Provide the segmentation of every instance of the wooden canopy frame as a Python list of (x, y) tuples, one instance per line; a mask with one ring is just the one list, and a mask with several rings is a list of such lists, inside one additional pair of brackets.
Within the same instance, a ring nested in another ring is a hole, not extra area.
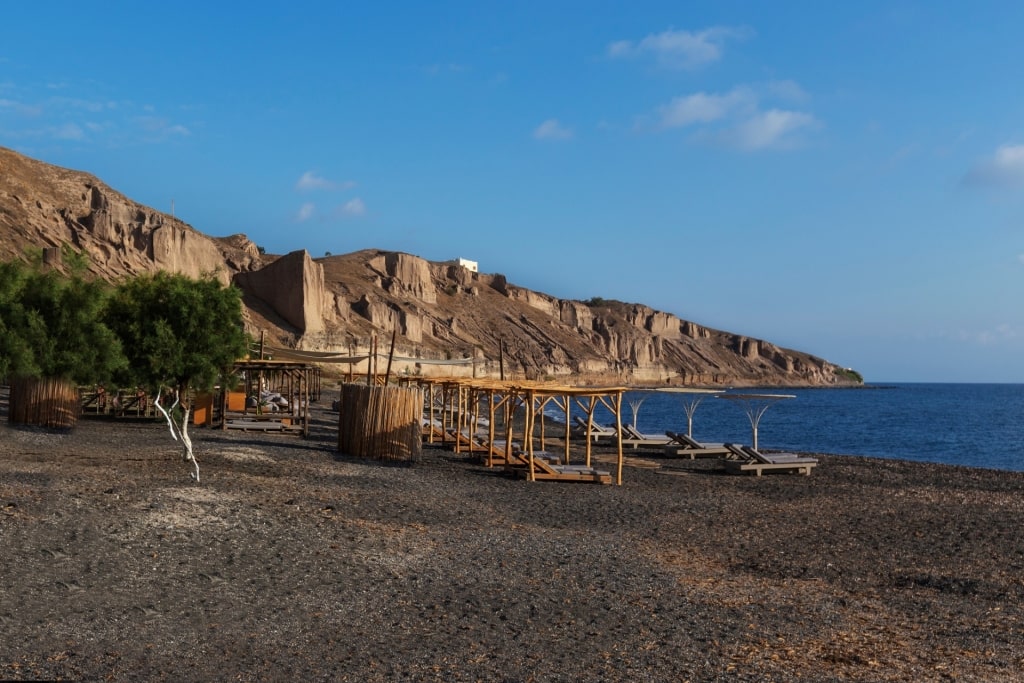
[[(544, 449), (545, 434), (544, 421), (536, 419), (550, 403), (565, 413), (564, 453), (561, 459), (563, 465), (570, 464), (572, 409), (574, 403), (586, 416), (587, 429), (584, 438), (584, 467), (590, 468), (592, 458), (594, 413), (598, 405), (602, 405), (615, 416), (617, 457), (615, 483), (621, 486), (623, 466), (622, 421), (622, 402), (626, 387), (574, 387), (552, 384), (450, 377), (446, 378), (400, 378), (400, 383), (416, 383), (424, 388), (425, 404), (428, 408), (427, 421), (432, 423), (439, 414), (442, 427), (441, 434), (429, 423), (423, 437), (433, 444), (439, 435), (442, 445), (451, 442), (455, 452), (479, 453), (489, 467), (499, 464), (510, 465), (521, 459), (513, 450), (517, 438), (512, 419), (516, 410), (525, 406), (525, 420), (521, 436), (522, 456), (528, 464), (527, 479), (535, 481), (538, 449), (534, 449), (535, 433), (539, 430), (540, 451)], [(477, 425), (480, 416), (480, 405), (487, 402), (488, 433), (484, 444), (473, 438), (463, 439), (464, 428)], [(503, 415), (505, 428), (504, 441), (499, 440), (495, 425), (500, 410)], [(565, 479), (584, 480), (579, 476), (566, 476)]]
[[(511, 388), (523, 398), (527, 407), (524, 431), (524, 448), (530, 463), (530, 481), (535, 480), (534, 443), (533, 435), (538, 415), (542, 415), (545, 405), (553, 403), (565, 412), (564, 464), (569, 464), (571, 425), (571, 407), (574, 402), (586, 415), (587, 428), (584, 437), (584, 465), (590, 468), (593, 442), (592, 436), (594, 413), (598, 405), (602, 405), (614, 415), (617, 435), (616, 442), (616, 462), (615, 483), (621, 486), (624, 459), (622, 437), (622, 399), (627, 387), (576, 387), (536, 384), (518, 385)], [(541, 450), (544, 450), (544, 422), (541, 418), (540, 436)], [(511, 421), (508, 428), (511, 434)]]
[[(261, 379), (266, 379), (268, 385), (281, 388), (289, 403), (289, 410), (270, 413), (251, 412), (246, 402), (242, 411), (228, 412), (228, 391), (221, 391), (221, 429), (241, 428), (269, 430), (274, 429), (289, 433), (299, 433), (308, 437), (310, 416), (309, 404), (312, 399), (319, 399), (321, 390), (321, 373), (319, 368), (309, 364), (291, 361), (257, 360), (237, 361), (233, 367), (234, 373), (244, 373), (245, 398), (252, 394), (255, 386), (257, 391)], [(263, 423), (262, 428), (253, 425)]]

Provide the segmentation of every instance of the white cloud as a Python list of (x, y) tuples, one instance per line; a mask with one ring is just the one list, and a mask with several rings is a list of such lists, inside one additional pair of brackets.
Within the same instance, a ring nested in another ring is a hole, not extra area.
[(675, 98), (668, 104), (657, 109), (661, 128), (671, 128), (682, 127), (697, 123), (710, 123), (725, 118), (738, 108), (755, 106), (756, 102), (750, 92), (740, 87), (726, 94), (709, 94), (702, 92)]
[(963, 185), (986, 187), (1024, 187), (1024, 145), (1003, 145), (998, 148), (992, 156), (981, 161), (968, 171), (962, 181)]
[(188, 128), (179, 124), (172, 124), (166, 119), (154, 116), (143, 116), (135, 118), (135, 122), (144, 130), (149, 133), (156, 134), (162, 138), (174, 135), (184, 137), (191, 134)]
[[(154, 106), (141, 106), (133, 102), (91, 96), (92, 84), (83, 84), (77, 88), (68, 84), (59, 84), (57, 88), (42, 84), (33, 89), (43, 88), (53, 91), (40, 97), (12, 84), (8, 88), (0, 84), (0, 114), (13, 115), (28, 121), (10, 122), (5, 133), (17, 137), (48, 137), (55, 140), (121, 144), (136, 142), (159, 144), (182, 139), (192, 135), (192, 131), (185, 122), (162, 116)], [(76, 96), (76, 90), (91, 93), (85, 97)]]
[(349, 181), (335, 182), (322, 177), (313, 171), (306, 171), (299, 179), (296, 183), (296, 189), (300, 191), (329, 190), (328, 191), (349, 189), (355, 186), (355, 182)]
[(84, 130), (78, 125), (74, 123), (66, 123), (51, 129), (53, 137), (63, 140), (81, 140), (85, 138)]
[(612, 43), (608, 48), (608, 55), (613, 58), (629, 58), (651, 55), (664, 67), (692, 69), (717, 61), (721, 58), (724, 44), (727, 39), (745, 39), (751, 32), (748, 28), (726, 27), (710, 27), (698, 32), (671, 29), (661, 33), (649, 35), (637, 42), (625, 40)]
[(307, 202), (300, 207), (295, 217), (297, 222), (303, 222), (312, 218), (315, 212), (315, 206), (312, 202)]
[(778, 98), (795, 102), (803, 102), (809, 99), (808, 93), (797, 83), (791, 80), (769, 81), (766, 86), (767, 93)]
[(53, 97), (48, 100), (49, 107), (54, 107), (61, 109), (83, 110), (92, 113), (100, 113), (106, 109), (107, 103), (94, 100), (80, 98), (66, 97)]
[(729, 136), (734, 144), (743, 150), (756, 150), (765, 148), (790, 146), (795, 143), (793, 135), (800, 130), (815, 126), (819, 123), (812, 115), (801, 112), (772, 109), (764, 112), (760, 112), (739, 124)]
[(359, 198), (353, 198), (344, 204), (340, 209), (342, 214), (348, 216), (363, 216), (366, 212), (366, 207), (364, 202)]
[(28, 105), (21, 102), (9, 99), (0, 99), (0, 108), (13, 110), (17, 115), (28, 117), (38, 117), (43, 113), (43, 109), (38, 105)]
[(317, 175), (314, 171), (306, 171), (296, 183), (296, 188), (302, 191), (324, 189), (332, 189), (333, 183)]
[(993, 329), (981, 330), (961, 330), (958, 337), (963, 341), (975, 343), (983, 346), (987, 346), (997, 344), (1015, 339), (1019, 336), (1018, 331), (1008, 324), (998, 324)]
[(462, 73), (470, 70), (464, 65), (456, 63), (447, 63), (443, 64), (435, 63), (423, 67), (424, 72), (431, 76), (436, 76), (443, 73)]
[(738, 86), (725, 94), (700, 92), (675, 98), (656, 110), (657, 128), (661, 130), (689, 127), (699, 127), (693, 139), (717, 141), (742, 150), (751, 151), (769, 148), (791, 147), (798, 142), (797, 131), (818, 127), (821, 123), (812, 115), (804, 112), (775, 109), (761, 110), (755, 89), (747, 86)]
[(539, 125), (533, 132), (533, 138), (540, 140), (563, 140), (570, 139), (574, 136), (572, 129), (564, 126), (556, 119), (548, 119)]

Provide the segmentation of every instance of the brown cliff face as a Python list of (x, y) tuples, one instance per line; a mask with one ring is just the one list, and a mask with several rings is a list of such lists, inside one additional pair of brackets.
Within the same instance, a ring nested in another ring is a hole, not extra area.
[[(848, 373), (833, 364), (808, 354), (782, 348), (765, 341), (707, 328), (646, 306), (610, 301), (581, 302), (561, 299), (510, 284), (504, 275), (475, 273), (455, 265), (428, 262), (410, 254), (369, 250), (314, 260), (323, 267), (327, 287), (335, 292), (338, 310), (348, 311), (336, 321), (327, 323), (321, 335), (303, 335), (299, 343), (309, 349), (351, 348), (366, 349), (373, 333), (385, 337), (398, 330), (398, 354), (410, 356), (478, 358), (477, 374), (497, 375), (499, 358), (503, 355), (507, 374), (534, 379), (557, 379), (577, 383), (608, 382), (632, 384), (759, 385), (790, 386), (840, 385), (853, 383)], [(350, 324), (358, 318), (367, 324), (359, 327)]]
[(234, 276), (234, 282), (249, 297), (261, 301), (279, 315), (301, 334), (315, 334), (324, 330), (325, 318), (331, 318), (332, 308), (328, 305), (322, 268), (316, 265), (304, 249), (279, 258), (257, 271), (240, 272)]
[(240, 235), (218, 240), (201, 233), (182, 221), (134, 202), (108, 187), (91, 175), (54, 166), (33, 160), (0, 147), (0, 258), (23, 258), (26, 250), (69, 245), (89, 257), (91, 272), (111, 280), (127, 275), (159, 270), (181, 273), (193, 277), (214, 273), (224, 282), (229, 282), (235, 272), (261, 266), (261, 259), (256, 246)]
[[(252, 335), (265, 333), (269, 343), (313, 350), (366, 351), (375, 335), (383, 345), (396, 330), (396, 355), (423, 358), (476, 358), (476, 376), (498, 376), (501, 357), (507, 377), (560, 380), (570, 383), (729, 385), (839, 385), (852, 383), (850, 374), (822, 359), (762, 341), (712, 329), (642, 305), (608, 301), (574, 302), (515, 286), (503, 275), (476, 273), (449, 263), (433, 263), (409, 254), (371, 250), (313, 260), (303, 249), (281, 257), (264, 256), (244, 234), (212, 239), (173, 217), (137, 204), (87, 174), (47, 165), (0, 147), (0, 259), (25, 258), (26, 250), (67, 245), (88, 255), (93, 274), (112, 281), (124, 276), (161, 269), (193, 276), (216, 272), (224, 282), (232, 281), (243, 290), (247, 324)], [(395, 369), (399, 373), (429, 372), (435, 368), (408, 363)]]

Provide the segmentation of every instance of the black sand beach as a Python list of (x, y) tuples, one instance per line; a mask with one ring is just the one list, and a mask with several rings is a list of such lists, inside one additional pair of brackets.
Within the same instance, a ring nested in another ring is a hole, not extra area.
[(681, 461), (632, 450), (622, 487), (525, 481), (444, 450), (427, 447), (420, 462), (408, 467), (360, 461), (336, 453), (333, 413), (320, 409), (310, 439), (194, 429), (203, 482), (193, 484), (164, 425), (83, 420), (70, 434), (7, 427), (2, 405), (0, 431), (0, 679), (138, 680), (527, 681), (1019, 681), (1024, 679), (1024, 539), (1024, 474), (823, 454), (812, 476), (778, 475), (759, 478), (725, 475), (713, 461)]

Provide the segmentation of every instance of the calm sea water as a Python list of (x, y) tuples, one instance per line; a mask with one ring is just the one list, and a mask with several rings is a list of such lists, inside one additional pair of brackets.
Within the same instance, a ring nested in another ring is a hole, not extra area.
[[(758, 434), (760, 448), (893, 458), (1019, 471), (1024, 471), (1024, 384), (910, 384), (898, 383), (851, 389), (736, 390), (728, 393), (776, 393), (796, 396), (770, 405), (760, 420)], [(693, 436), (701, 441), (751, 443), (751, 429), (744, 404), (710, 396), (702, 400), (694, 414)], [(623, 401), (623, 421), (633, 423), (632, 403), (639, 403), (636, 423), (641, 432), (687, 431), (684, 404), (694, 396), (654, 392), (628, 392)], [(598, 412), (595, 419), (603, 425), (614, 421), (610, 412)]]

